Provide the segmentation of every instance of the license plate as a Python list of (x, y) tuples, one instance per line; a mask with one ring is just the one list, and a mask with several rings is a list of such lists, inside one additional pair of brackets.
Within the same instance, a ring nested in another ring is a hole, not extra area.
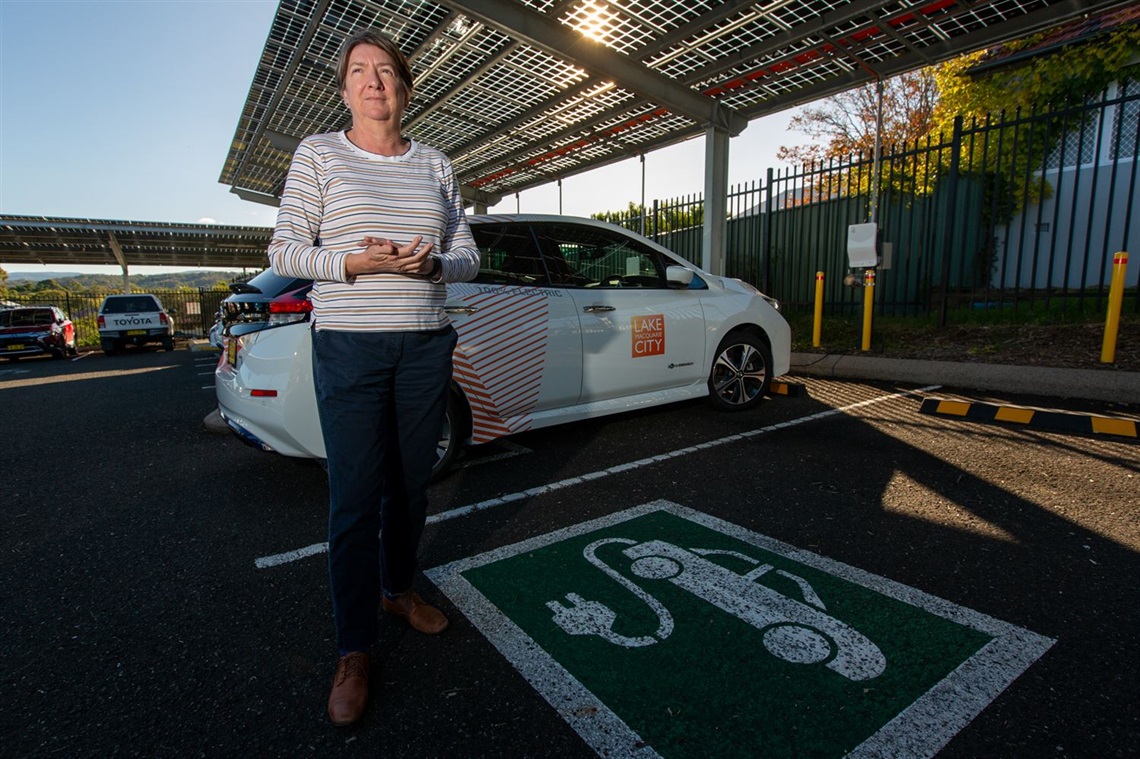
[(238, 349), (238, 340), (231, 338), (227, 341), (226, 350), (228, 363), (232, 366), (236, 366), (236, 360)]
[(143, 335), (147, 334), (146, 330), (128, 330), (126, 333), (128, 336)]
[(26, 349), (24, 344), (9, 344), (6, 348), (7, 350), (14, 351)]

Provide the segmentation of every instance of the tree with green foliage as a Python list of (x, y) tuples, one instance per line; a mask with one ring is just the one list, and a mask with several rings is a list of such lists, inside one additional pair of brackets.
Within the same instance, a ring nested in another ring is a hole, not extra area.
[[(659, 234), (681, 229), (703, 226), (704, 202), (693, 203), (671, 205), (667, 203), (657, 210), (655, 221), (651, 210), (646, 219), (646, 234), (652, 236), (655, 232)], [(591, 214), (591, 218), (612, 223), (634, 231), (641, 232), (641, 223), (644, 207), (640, 204), (630, 202), (627, 209), (619, 211), (608, 211)]]
[[(1068, 104), (1081, 104), (1100, 95), (1113, 82), (1140, 78), (1140, 64), (1135, 56), (1140, 47), (1140, 25), (1130, 24), (1077, 43), (1058, 46), (1021, 59), (1017, 55), (1038, 47), (1057, 34), (1057, 28), (1011, 42), (996, 51), (981, 51), (884, 81), (882, 141), (884, 148), (947, 139), (953, 134), (955, 118), (962, 117), (967, 124), (1051, 109), (1058, 111)], [(804, 163), (831, 160), (868, 160), (874, 151), (876, 128), (876, 85), (870, 84), (829, 98), (803, 110), (791, 120), (790, 126), (817, 139), (813, 144), (780, 148), (778, 155), (782, 161)], [(1081, 128), (1079, 112), (1060, 113), (1047, 128), (1038, 125), (1036, 139), (1004, 139), (1004, 145), (1016, 145), (1015, 167), (999, 173), (1015, 178), (1033, 175), (1029, 168), (1039, 167), (1065, 131)], [(908, 169), (908, 177), (889, 171), (882, 179), (883, 192), (900, 185), (922, 192), (932, 192), (939, 166), (915, 166)], [(962, 148), (962, 172), (996, 175), (996, 161), (1010, 159), (1009, 151), (969, 151)], [(1034, 183), (1038, 188), (1005, 185), (1000, 191), (1007, 196), (1036, 201), (1049, 194), (1048, 184)], [(848, 192), (868, 192), (869, 172), (856, 183), (833, 180), (812, 197), (828, 197), (841, 185)], [(971, 70), (995, 54), (1012, 60), (1011, 64), (980, 72)], [(1011, 204), (1006, 215), (1017, 208)]]
[[(1017, 63), (976, 74), (969, 71), (987, 56), (987, 51), (961, 56), (937, 67), (934, 72), (939, 94), (934, 121), (935, 130), (950, 132), (955, 115), (980, 119), (1003, 112), (1040, 110), (1047, 105), (1058, 106), (1083, 102), (1100, 94), (1113, 82), (1136, 78), (1140, 71), (1137, 53), (1140, 48), (1140, 24), (1121, 27), (1104, 34), (1035, 55)], [(1002, 48), (1002, 55), (1011, 57), (1040, 45), (1054, 32), (1048, 31), (1009, 43)]]
[[(1038, 203), (1052, 196), (1052, 186), (1037, 174), (1051, 153), (1060, 147), (1068, 134), (1067, 151), (1076, 148), (1071, 135), (1080, 133), (1094, 117), (1080, 107), (1101, 97), (1113, 82), (1135, 82), (1140, 76), (1140, 63), (1135, 52), (1140, 49), (1140, 25), (1132, 24), (1074, 43), (1061, 46), (1046, 44), (1057, 32), (1052, 30), (1011, 42), (999, 50), (1000, 59), (1012, 60), (1009, 65), (980, 69), (976, 68), (993, 55), (988, 51), (962, 56), (935, 68), (935, 76), (940, 94), (932, 129), (945, 135), (952, 135), (957, 117), (966, 126), (1009, 122), (991, 141), (1017, 147), (1011, 156), (995, 150), (975, 150), (964, 144), (959, 157), (962, 172), (984, 177), (996, 195), (1004, 200), (1002, 217), (1008, 219), (1027, 203)], [(1019, 118), (1028, 115), (1038, 116), (1030, 123)], [(1037, 54), (1018, 57), (1041, 47)]]

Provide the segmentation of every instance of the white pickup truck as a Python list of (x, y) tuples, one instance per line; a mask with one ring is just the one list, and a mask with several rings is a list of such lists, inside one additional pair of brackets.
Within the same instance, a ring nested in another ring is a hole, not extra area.
[(97, 320), (102, 351), (109, 356), (129, 344), (160, 343), (165, 350), (173, 350), (173, 321), (158, 298), (151, 294), (108, 295), (100, 306)]

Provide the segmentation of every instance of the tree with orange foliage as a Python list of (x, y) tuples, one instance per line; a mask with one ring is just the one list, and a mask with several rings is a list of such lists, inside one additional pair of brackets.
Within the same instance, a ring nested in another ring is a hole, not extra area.
[[(869, 84), (828, 98), (805, 108), (790, 120), (789, 129), (802, 132), (813, 138), (814, 142), (799, 146), (782, 146), (777, 153), (778, 159), (784, 162), (798, 164), (873, 154), (876, 138), (877, 86)], [(933, 125), (938, 96), (933, 69), (927, 68), (899, 75), (883, 82), (883, 109), (882, 142), (884, 151), (892, 145), (913, 142), (928, 135)]]

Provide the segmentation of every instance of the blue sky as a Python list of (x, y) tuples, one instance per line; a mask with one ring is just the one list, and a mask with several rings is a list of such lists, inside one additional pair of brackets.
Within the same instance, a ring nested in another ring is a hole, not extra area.
[[(218, 179), (276, 9), (278, 0), (0, 0), (0, 213), (116, 220), (273, 226), (274, 208), (240, 200)], [(622, 208), (641, 199), (641, 165), (633, 159), (563, 180), (561, 211), (581, 215)], [(645, 163), (646, 201), (696, 194), (703, 191), (704, 141), (698, 138), (648, 155)], [(731, 145), (730, 183), (752, 182), (776, 165), (775, 154), (780, 145), (806, 143), (806, 136), (786, 132), (790, 111), (753, 122)], [(560, 191), (555, 183), (522, 193), (517, 203), (522, 212), (558, 213)], [(492, 211), (515, 212), (517, 202), (512, 194)], [(11, 272), (29, 267), (5, 266)]]

